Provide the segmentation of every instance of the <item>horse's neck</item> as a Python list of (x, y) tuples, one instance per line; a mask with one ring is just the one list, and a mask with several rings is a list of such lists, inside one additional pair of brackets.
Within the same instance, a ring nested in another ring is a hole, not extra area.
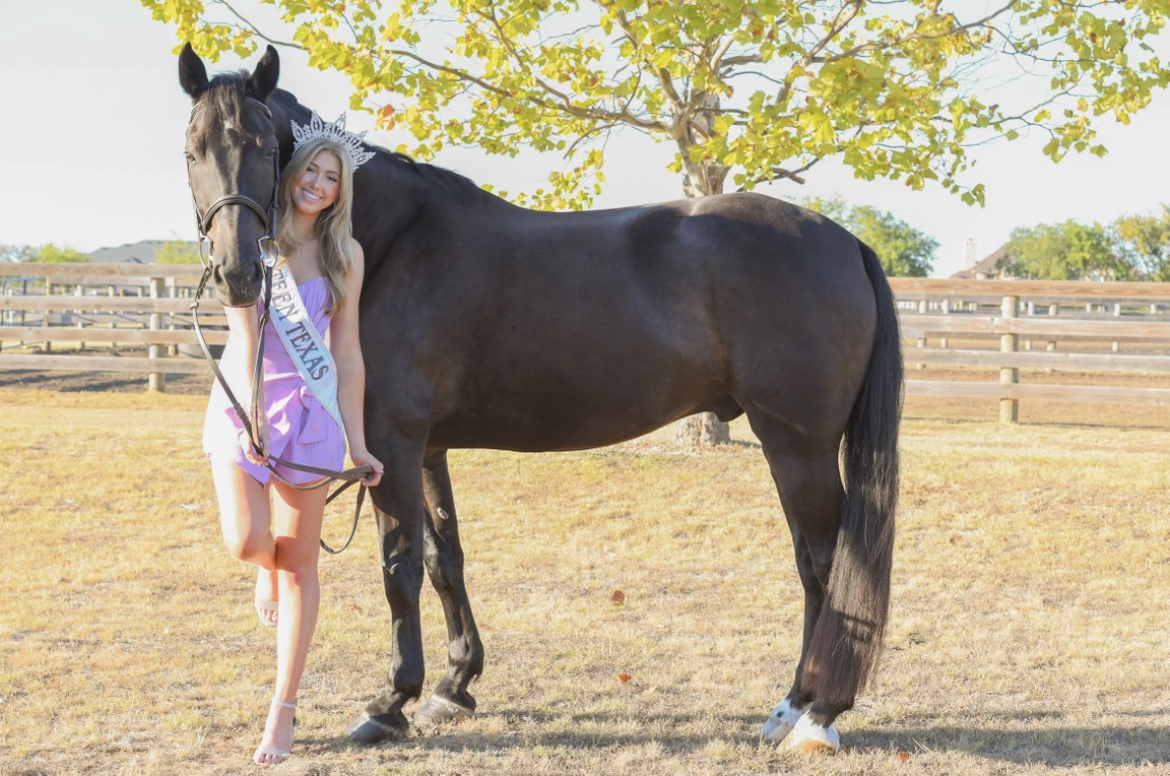
[[(366, 251), (367, 256), (374, 260), (413, 224), (429, 222), (425, 213), (432, 208), (441, 208), (445, 211), (461, 207), (489, 207), (496, 203), (508, 208), (507, 202), (489, 197), (482, 202), (472, 203), (462, 201), (411, 168), (409, 163), (380, 152), (364, 164), (354, 177), (353, 233)], [(277, 138), (280, 145), (282, 166), (288, 163), (293, 151), (293, 138), (290, 120), (302, 125), (310, 122), (311, 110), (302, 104), (289, 92), (278, 90), (269, 101)]]

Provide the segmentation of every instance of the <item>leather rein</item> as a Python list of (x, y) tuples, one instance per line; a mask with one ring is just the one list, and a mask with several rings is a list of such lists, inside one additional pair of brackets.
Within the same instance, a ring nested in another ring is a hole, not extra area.
[[(205, 212), (201, 212), (191, 184), (189, 157), (188, 162), (188, 180), (197, 223), (200, 260), (205, 269), (191, 307), (194, 328), (204, 355), (242, 424), (255, 451), (264, 454), (256, 430), (261, 408), (259, 398), (263, 377), (263, 356), (267, 325), (270, 319), (270, 306), (272, 286), (272, 270), (276, 263), (275, 236), (278, 212), (279, 159), (273, 155), (273, 184), (269, 208), (265, 210), (253, 199), (242, 193), (228, 194), (217, 198)], [(214, 245), (208, 234), (215, 215), (222, 207), (236, 205), (249, 208), (258, 215), (266, 232), (257, 242), (264, 267), (264, 289), (263, 312), (259, 321), (259, 339), (253, 372), (251, 418), (234, 394), (210, 351), (199, 322), (198, 309), (200, 299), (212, 275), (212, 256)], [(374, 471), (369, 464), (337, 471), (287, 461), (275, 456), (265, 455), (265, 466), (273, 477), (287, 485), (300, 490), (310, 490), (326, 486), (333, 480), (346, 480), (344, 484), (327, 497), (326, 506), (342, 493)], [(319, 545), (328, 552), (335, 555), (345, 550), (354, 538), (367, 486), (360, 486), (350, 534), (344, 545), (337, 549), (330, 548), (322, 538)], [(322, 480), (304, 484), (291, 483), (276, 471), (275, 464), (307, 473), (321, 475)], [(271, 120), (271, 111), (263, 102), (246, 96), (243, 106), (257, 108)], [(201, 107), (202, 102), (193, 108), (190, 119), (194, 119)], [(207, 247), (207, 259), (203, 258), (205, 243)]]

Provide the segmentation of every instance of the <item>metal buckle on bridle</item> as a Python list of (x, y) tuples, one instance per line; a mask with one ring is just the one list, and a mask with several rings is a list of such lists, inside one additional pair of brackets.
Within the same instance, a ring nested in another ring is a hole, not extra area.
[[(211, 270), (213, 243), (210, 237), (205, 234), (200, 234), (198, 242), (199, 256), (200, 262), (205, 269), (209, 271)], [(206, 260), (203, 254), (206, 245)]]
[(275, 267), (277, 260), (277, 255), (275, 239), (271, 234), (261, 237), (258, 241), (258, 246), (263, 264), (268, 269)]

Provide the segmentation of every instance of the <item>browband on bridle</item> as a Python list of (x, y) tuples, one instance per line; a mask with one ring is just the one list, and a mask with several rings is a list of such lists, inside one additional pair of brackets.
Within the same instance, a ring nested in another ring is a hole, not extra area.
[[(191, 307), (194, 328), (205, 357), (243, 426), (255, 451), (263, 453), (256, 431), (256, 421), (260, 412), (259, 393), (263, 377), (263, 352), (272, 288), (272, 270), (276, 263), (275, 238), (278, 212), (279, 158), (273, 155), (273, 191), (269, 209), (265, 212), (255, 200), (241, 193), (223, 195), (201, 215), (192, 187), (191, 192), (199, 235), (200, 259), (205, 268)], [(264, 308), (259, 323), (260, 333), (253, 373), (252, 420), (232, 391), (210, 351), (199, 322), (198, 304), (212, 274), (212, 254), (214, 246), (208, 235), (213, 217), (222, 208), (229, 205), (240, 205), (250, 208), (259, 216), (266, 232), (258, 241), (264, 272)], [(330, 470), (287, 461), (274, 456), (266, 456), (265, 466), (273, 477), (287, 485), (302, 490), (317, 489), (336, 479), (347, 481), (327, 497), (326, 506), (352, 485), (359, 482), (374, 470), (368, 464), (340, 471)], [(290, 482), (276, 471), (273, 463), (326, 478), (319, 482), (300, 484)], [(359, 491), (351, 533), (343, 546), (335, 550), (321, 540), (321, 547), (331, 554), (340, 553), (348, 547), (354, 537), (366, 489), (363, 484)], [(244, 105), (259, 109), (271, 120), (271, 111), (263, 102), (251, 97), (245, 97)], [(204, 103), (197, 103), (192, 110), (190, 121), (194, 118)], [(209, 244), (207, 260), (203, 257), (204, 242)], [(188, 159), (188, 182), (190, 187), (190, 163)]]

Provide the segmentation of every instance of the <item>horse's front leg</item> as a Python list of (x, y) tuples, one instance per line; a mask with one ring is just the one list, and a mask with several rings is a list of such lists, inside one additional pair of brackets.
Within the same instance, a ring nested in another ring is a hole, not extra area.
[(419, 597), (423, 576), (423, 539), (424, 503), (421, 474), (424, 445), (405, 439), (371, 446), (371, 451), (385, 464), (385, 472), (381, 482), (371, 493), (379, 533), (385, 593), (391, 609), (392, 621), (391, 630), (392, 648), (387, 687), (365, 710), (347, 731), (353, 740), (366, 744), (406, 738), (409, 733), (409, 724), (401, 709), (408, 701), (420, 698), (425, 671), (422, 653), (419, 610)]
[(463, 577), (464, 557), (459, 538), (457, 518), (445, 450), (428, 451), (422, 467), (427, 511), (424, 520), (424, 561), (427, 572), (444, 608), (448, 633), (448, 669), (431, 696), (414, 715), (415, 726), (424, 729), (470, 716), (474, 713), (476, 702), (468, 691), (468, 684), (482, 673), (484, 652), (472, 612)]

